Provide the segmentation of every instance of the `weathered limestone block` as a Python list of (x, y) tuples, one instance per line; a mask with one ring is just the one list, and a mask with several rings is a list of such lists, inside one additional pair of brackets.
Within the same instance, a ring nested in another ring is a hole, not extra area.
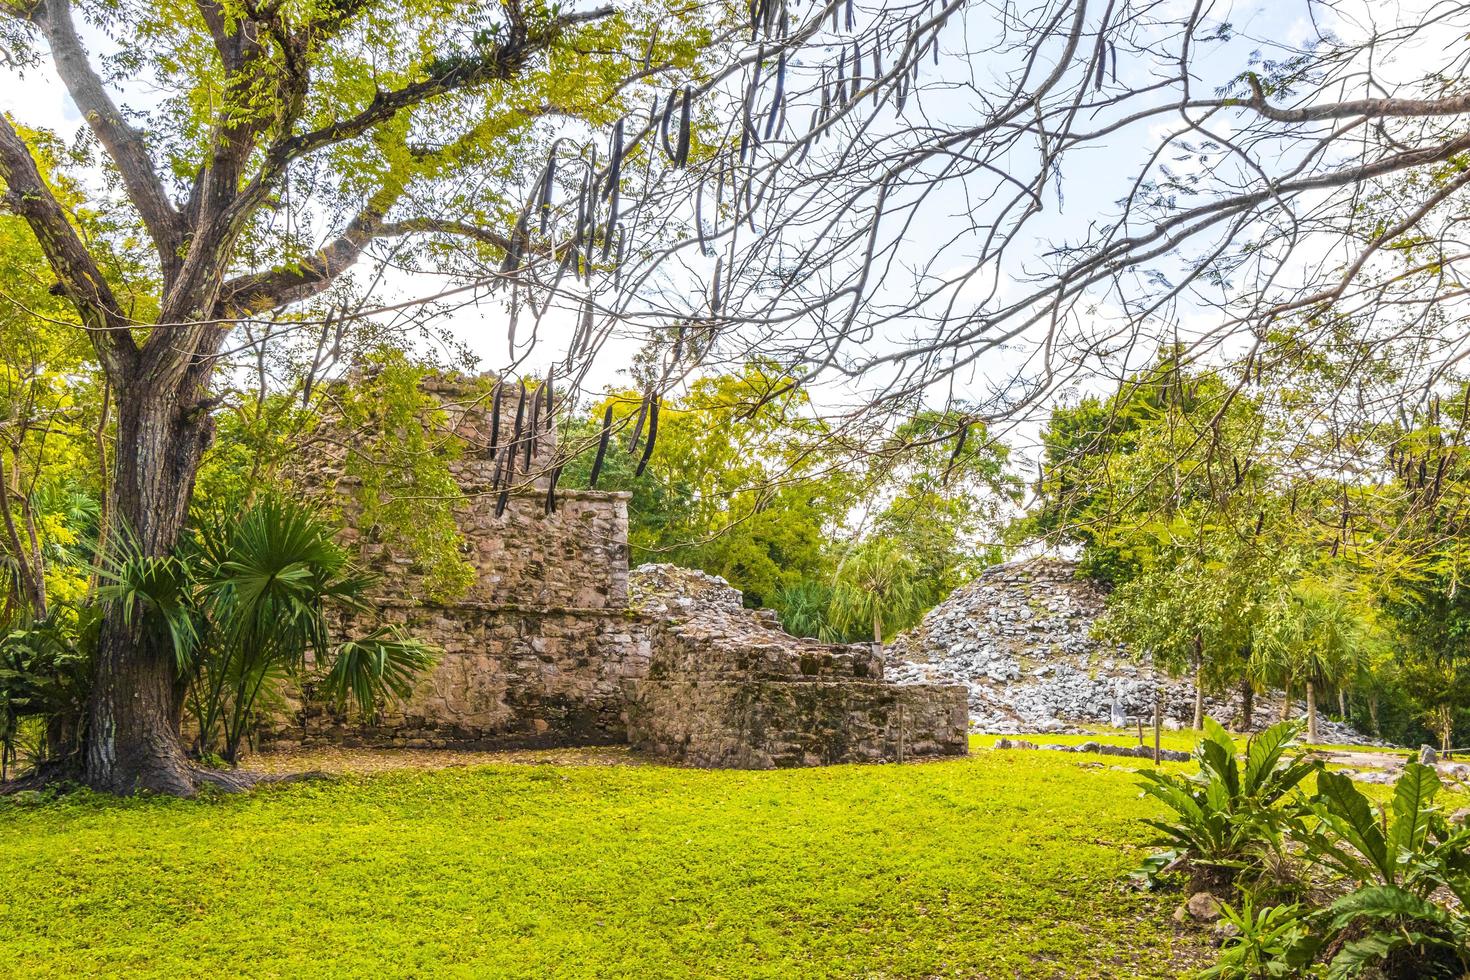
[(741, 607), (738, 594), (720, 579), (670, 565), (642, 566), (633, 572), (629, 590), (642, 613), (650, 617), (651, 658), (646, 676), (626, 681), (629, 739), (634, 748), (690, 765), (705, 767), (772, 768), (854, 762), (876, 762), (967, 753), (966, 688), (953, 685), (895, 685), (883, 683), (883, 658), (869, 644), (833, 645), (793, 637), (774, 627), (767, 617)]
[(615, 744), (627, 741), (623, 682), (646, 674), (650, 650), (644, 624), (626, 610), (479, 608), (473, 606), (429, 607), (384, 602), (375, 621), (405, 625), (413, 635), (442, 649), (438, 664), (421, 679), (411, 697), (404, 704), (389, 706), (372, 722), (347, 715), (314, 698), (309, 684), (305, 692), (293, 692), (288, 706), (266, 733), (267, 740), (298, 744), (331, 743), (352, 745), (502, 747)]

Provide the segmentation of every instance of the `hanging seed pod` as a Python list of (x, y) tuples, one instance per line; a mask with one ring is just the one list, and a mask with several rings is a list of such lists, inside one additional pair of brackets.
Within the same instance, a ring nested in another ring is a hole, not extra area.
[(1235, 486), (1238, 487), (1242, 482), (1242, 473), (1241, 468), (1237, 460), (1233, 456), (1231, 461), (1233, 466)]
[(1418, 485), (1421, 489), (1425, 485), (1427, 477), (1427, 457), (1420, 459), (1418, 470)]
[(721, 283), (721, 276), (723, 255), (716, 257), (712, 286), (712, 291), (710, 303), (711, 311), (715, 316), (719, 316), (722, 306)]
[(557, 508), (556, 490), (562, 470), (562, 465), (557, 465), (550, 471), (547, 493), (545, 500), (545, 515), (555, 514)]
[(691, 143), (692, 109), (691, 103), (692, 95), (692, 88), (686, 85), (683, 92), (678, 138), (674, 159), (674, 163), (677, 168), (684, 168), (687, 164)]
[(522, 467), (523, 474), (529, 476), (531, 472), (531, 465), (536, 448), (540, 426), (540, 419), (542, 400), (539, 388), (530, 394), (530, 411), (529, 426), (520, 444), (523, 458)]
[(519, 393), (515, 418), (510, 442), (506, 448), (507, 461), (505, 485), (507, 488), (513, 483), (516, 470), (516, 457), (522, 436), (526, 413), (526, 404), (527, 392), (524, 380), (519, 383)]
[(1259, 536), (1262, 532), (1264, 527), (1266, 515), (1265, 511), (1263, 508), (1259, 514), (1255, 529), (1254, 535)]
[(663, 111), (660, 118), (659, 129), (661, 143), (666, 156), (671, 160), (675, 160), (676, 154), (675, 147), (671, 141), (669, 129), (678, 95), (676, 91), (671, 88)]
[(545, 385), (545, 405), (544, 410), (545, 430), (548, 435), (554, 431), (554, 411), (555, 407), (554, 394), (555, 368), (553, 364), (549, 368)]
[(614, 262), (614, 289), (620, 289), (622, 270), (625, 254), (625, 238), (623, 226), (619, 225), (616, 230), (616, 243)]
[(490, 434), (488, 450), (489, 458), (493, 459), (496, 457), (499, 441), (499, 435), (502, 386), (498, 379), (493, 386), (490, 417)]
[(854, 39), (852, 53), (852, 73), (850, 94), (848, 98), (849, 102), (856, 101), (859, 97), (862, 72), (862, 62), (861, 53), (858, 41)]
[(846, 29), (851, 32), (854, 29), (855, 19), (855, 7), (854, 0), (846, 0), (845, 6), (846, 16)]
[(574, 346), (575, 354), (580, 357), (586, 350), (591, 341), (594, 331), (595, 317), (594, 319), (595, 305), (591, 294), (587, 294), (584, 298), (581, 317), (579, 323), (576, 342)]
[(642, 434), (642, 429), (647, 417), (651, 395), (645, 395), (640, 404), (640, 409), (635, 424), (627, 451), (630, 454), (636, 451)]
[(518, 217), (512, 231), (504, 259), (501, 264), (500, 271), (504, 276), (516, 272), (520, 267), (522, 259), (526, 237), (526, 215), (523, 211)]
[(1115, 85), (1117, 82), (1117, 53), (1116, 46), (1111, 40), (1108, 44), (1108, 50), (1110, 55), (1111, 65), (1111, 80)]
[(969, 423), (965, 422), (960, 425), (956, 431), (957, 441), (944, 473), (943, 484), (948, 486), (952, 472), (965, 446), (969, 429)]
[(695, 219), (696, 233), (700, 254), (706, 256), (710, 255), (710, 249), (706, 239), (705, 226), (703, 219), (703, 206), (704, 182), (701, 178), (696, 184), (694, 208), (695, 212)]
[(641, 457), (635, 472), (635, 477), (641, 477), (650, 459), (656, 443), (660, 404), (660, 398), (654, 395), (651, 399), (651, 405), (648, 415), (648, 437)]
[(786, 56), (784, 50), (780, 55), (778, 61), (773, 102), (767, 116), (764, 137), (767, 141), (771, 140), (775, 132), (776, 123), (783, 104), (784, 96), (786, 68)]
[(1438, 463), (1429, 495), (1430, 500), (1435, 500), (1439, 496), (1442, 483), (1442, 479), (1446, 468), (1447, 458), (1441, 457)]
[(1094, 87), (1095, 91), (1101, 91), (1104, 85), (1107, 60), (1106, 50), (1102, 48), (1099, 52), (1098, 62), (1096, 69)]
[(509, 487), (499, 492), (496, 503), (495, 516), (498, 518), (502, 517), (507, 507), (510, 494)]
[(589, 489), (595, 489), (605, 460), (612, 432), (614, 410), (612, 404), (609, 404), (605, 411), (597, 452), (593, 464), (589, 481)]
[(507, 333), (509, 356), (513, 361), (515, 354), (515, 340), (519, 309), (519, 293), (513, 282), (511, 296), (511, 307), (509, 317)]
[(556, 153), (560, 140), (554, 142), (548, 156), (546, 167), (543, 173), (539, 198), (539, 233), (544, 236), (548, 230), (552, 204), (556, 166)]

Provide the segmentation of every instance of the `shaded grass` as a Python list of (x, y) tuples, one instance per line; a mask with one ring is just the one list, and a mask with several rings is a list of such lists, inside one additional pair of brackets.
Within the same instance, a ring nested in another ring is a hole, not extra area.
[(1168, 977), (1200, 961), (1196, 938), (1178, 935), (1169, 916), (1180, 897), (1124, 892), (1119, 884), (1143, 853), (1149, 832), (1137, 819), (1160, 811), (1139, 796), (1133, 774), (1059, 754), (986, 752), (964, 761), (758, 773), (639, 767), (497, 766), (344, 778), (203, 801), (116, 800), (80, 795), (38, 805), (0, 803), (0, 975), (128, 973), (133, 975), (615, 977)]

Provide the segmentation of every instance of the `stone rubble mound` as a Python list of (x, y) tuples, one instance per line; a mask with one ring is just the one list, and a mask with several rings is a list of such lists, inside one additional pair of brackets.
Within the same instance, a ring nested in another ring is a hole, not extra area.
[[(1192, 721), (1194, 690), (1189, 680), (1156, 675), (1150, 664), (1123, 648), (1099, 642), (1091, 636), (1091, 626), (1103, 612), (1106, 592), (1099, 584), (1078, 576), (1076, 563), (1058, 559), (1030, 559), (990, 568), (929, 612), (918, 625), (895, 638), (886, 652), (886, 677), (897, 683), (961, 683), (968, 687), (972, 731), (999, 734), (1077, 731), (1079, 726), (1151, 724), (1156, 689), (1162, 695), (1165, 725), (1176, 730)], [(1242, 719), (1239, 693), (1206, 698), (1206, 713), (1230, 727), (1239, 727)], [(1371, 741), (1350, 727), (1319, 718), (1320, 735), (1324, 741), (1359, 745)], [(1279, 718), (1280, 698), (1256, 696), (1251, 727), (1263, 728)]]

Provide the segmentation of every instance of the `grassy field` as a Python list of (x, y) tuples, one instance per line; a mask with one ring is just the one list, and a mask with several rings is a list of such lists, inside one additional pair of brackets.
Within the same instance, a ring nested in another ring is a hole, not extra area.
[(1169, 918), (1180, 897), (1126, 893), (1119, 884), (1142, 854), (1148, 831), (1137, 818), (1157, 811), (1113, 761), (1055, 753), (981, 752), (970, 759), (923, 764), (756, 773), (691, 771), (652, 766), (507, 765), (384, 774), (263, 789), (248, 796), (195, 801), (117, 800), (78, 796), (42, 803), (0, 802), (0, 975), (635, 977), (1169, 977), (1199, 961), (1200, 949)]

